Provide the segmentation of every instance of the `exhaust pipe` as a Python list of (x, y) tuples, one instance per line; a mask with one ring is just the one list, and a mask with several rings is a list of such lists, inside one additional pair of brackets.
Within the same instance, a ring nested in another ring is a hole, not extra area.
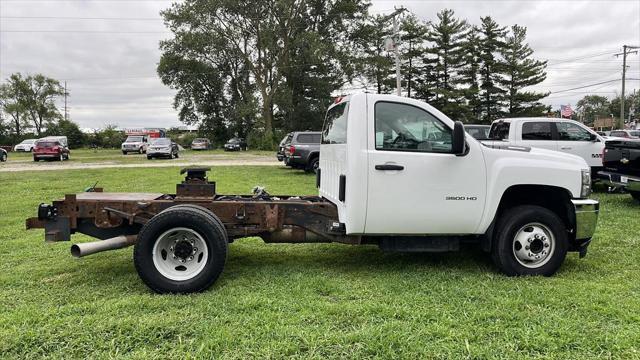
[(134, 245), (137, 239), (137, 235), (123, 235), (108, 239), (71, 245), (71, 255), (78, 258), (105, 251), (119, 249)]

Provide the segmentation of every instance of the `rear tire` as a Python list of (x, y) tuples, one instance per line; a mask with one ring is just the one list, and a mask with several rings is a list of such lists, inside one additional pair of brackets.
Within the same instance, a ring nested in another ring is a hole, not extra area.
[(169, 208), (155, 216), (145, 224), (140, 233), (134, 249), (134, 263), (141, 280), (154, 291), (160, 293), (187, 293), (205, 291), (218, 279), (223, 270), (226, 259), (228, 238), (225, 230), (219, 219), (207, 209), (188, 205), (180, 205)]
[(147, 155), (147, 159), (150, 160), (154, 159), (153, 158), (152, 156)]
[(2, 153), (0, 156), (0, 161), (2, 162), (6, 162), (7, 160), (7, 155), (6, 153)]
[(143, 148), (141, 147), (140, 147), (138, 152), (140, 153), (138, 154), (143, 154), (144, 152)]
[(39, 160), (39, 158), (35, 156), (34, 155), (33, 160), (34, 162), (38, 162)]
[(123, 156), (124, 155), (125, 155), (129, 154), (125, 151), (122, 151)]
[(313, 157), (305, 169), (306, 172), (311, 173), (317, 173), (317, 171), (319, 167), (319, 158), (317, 157)]
[(629, 191), (629, 192), (633, 199), (639, 202), (640, 202), (640, 192), (636, 191)]
[(568, 245), (567, 232), (561, 219), (554, 212), (539, 206), (525, 205), (508, 209), (498, 221), (492, 247), (492, 258), (496, 266), (505, 274), (509, 276), (536, 275), (551, 276), (559, 269), (566, 256)]

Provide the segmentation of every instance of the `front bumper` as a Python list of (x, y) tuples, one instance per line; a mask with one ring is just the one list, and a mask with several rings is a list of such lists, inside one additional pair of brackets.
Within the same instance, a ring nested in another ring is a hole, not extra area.
[(172, 152), (171, 149), (152, 149), (154, 150), (148, 149), (147, 154), (147, 156), (151, 156), (149, 157), (156, 156), (171, 156)]
[(604, 171), (600, 171), (598, 174), (603, 183), (607, 184), (608, 186), (625, 188), (629, 191), (640, 191), (640, 178), (632, 176), (625, 175), (617, 173)]
[(569, 251), (578, 251), (581, 258), (586, 255), (588, 246), (589, 246), (596, 229), (599, 210), (599, 202), (591, 199), (576, 199), (571, 200), (574, 207), (575, 221), (575, 239), (571, 245)]

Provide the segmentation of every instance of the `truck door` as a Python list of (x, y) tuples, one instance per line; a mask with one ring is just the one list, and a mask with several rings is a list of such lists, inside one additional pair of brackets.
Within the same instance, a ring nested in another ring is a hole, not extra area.
[(575, 123), (568, 121), (556, 122), (558, 137), (558, 146), (560, 151), (575, 155), (581, 157), (587, 162), (590, 167), (602, 167), (602, 157), (604, 146), (604, 141), (600, 141), (599, 137), (595, 134)]
[(522, 146), (542, 148), (555, 151), (558, 150), (558, 143), (553, 137), (553, 123), (549, 121), (523, 121), (517, 130), (520, 134), (516, 134), (517, 142), (517, 146)]
[(408, 99), (402, 102), (388, 101), (383, 97), (371, 96), (368, 108), (368, 118), (374, 120), (368, 131), (368, 182), (365, 234), (451, 234), (474, 233), (483, 213), (486, 188), (485, 164), (479, 143), (467, 135), (470, 150), (464, 157), (451, 154), (452, 124), (439, 118), (441, 114), (426, 104)]

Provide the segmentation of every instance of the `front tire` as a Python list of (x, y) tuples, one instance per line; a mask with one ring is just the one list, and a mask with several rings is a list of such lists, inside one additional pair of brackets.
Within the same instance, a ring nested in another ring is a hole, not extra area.
[(554, 212), (539, 206), (525, 205), (511, 208), (504, 212), (497, 224), (492, 249), (492, 258), (496, 266), (504, 273), (509, 276), (536, 275), (551, 276), (559, 269), (566, 256), (568, 245), (567, 232), (561, 219)]
[(226, 259), (228, 238), (224, 227), (218, 218), (208, 210), (189, 206), (176, 206), (168, 209), (155, 216), (145, 224), (140, 233), (134, 249), (134, 261), (137, 272), (145, 284), (157, 293), (185, 293), (200, 292), (209, 288), (218, 278), (223, 270)]

